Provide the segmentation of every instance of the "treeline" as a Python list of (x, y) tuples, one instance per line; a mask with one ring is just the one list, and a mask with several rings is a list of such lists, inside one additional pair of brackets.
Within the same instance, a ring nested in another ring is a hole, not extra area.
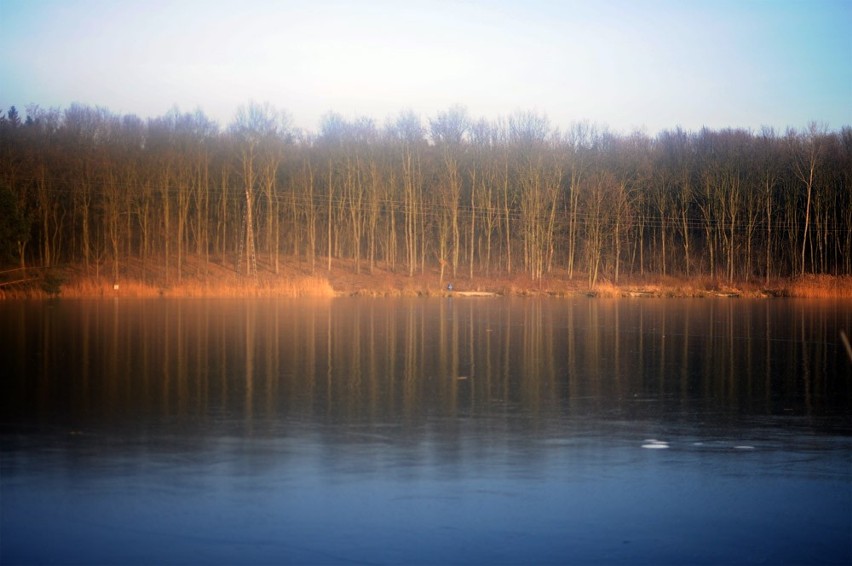
[(128, 257), (165, 274), (165, 284), (181, 279), (187, 256), (196, 255), (254, 278), (259, 270), (279, 271), (282, 257), (296, 258), (315, 272), (331, 267), (332, 258), (347, 259), (356, 271), (381, 267), (414, 276), (434, 268), (453, 278), (523, 271), (536, 280), (558, 269), (568, 278), (587, 277), (590, 286), (602, 277), (616, 283), (625, 276), (668, 275), (734, 280), (760, 280), (811, 273), (852, 275), (852, 128), (784, 132), (733, 130), (617, 135), (582, 122), (558, 132), (542, 114), (520, 112), (500, 121), (473, 120), (462, 107), (453, 107), (425, 122), (407, 112), (381, 127), (369, 119), (347, 121), (335, 113), (326, 116), (317, 135), (293, 130), (287, 115), (266, 104), (241, 108), (225, 130), (200, 112), (182, 113), (176, 110), (148, 121), (78, 104), (63, 110), (28, 108), (24, 119), (13, 106), (0, 116), (0, 248), (3, 263), (42, 266), (76, 263), (90, 272), (103, 266), (117, 280)]

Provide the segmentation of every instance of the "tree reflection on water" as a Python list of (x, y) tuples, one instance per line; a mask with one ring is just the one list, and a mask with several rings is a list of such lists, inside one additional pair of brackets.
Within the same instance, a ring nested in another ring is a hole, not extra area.
[(62, 301), (0, 304), (0, 385), (2, 389), (0, 563), (623, 563), (849, 563), (852, 496), (849, 492), (852, 380), (838, 331), (851, 326), (849, 303), (792, 301), (455, 299), (427, 299)]
[(734, 415), (844, 415), (850, 410), (849, 364), (838, 335), (852, 320), (849, 305), (796, 301), (692, 300), (592, 300), (458, 299), (342, 300), (327, 301), (224, 300), (96, 301), (4, 305), (5, 412), (24, 418), (131, 419), (141, 416), (186, 417), (209, 423), (227, 417), (257, 428), (282, 416), (322, 416), (335, 421), (415, 421), (429, 415), (489, 414), (506, 410), (535, 415), (584, 414), (623, 418), (682, 418), (691, 414)]

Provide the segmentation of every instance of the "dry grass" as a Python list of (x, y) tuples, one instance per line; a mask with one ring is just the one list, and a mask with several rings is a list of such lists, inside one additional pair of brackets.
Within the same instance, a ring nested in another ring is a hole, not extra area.
[[(185, 282), (164, 288), (135, 281), (123, 281), (117, 285), (113, 285), (88, 279), (78, 279), (63, 285), (59, 294), (63, 297), (72, 298), (124, 297), (131, 298), (170, 297), (302, 297), (334, 297), (336, 293), (327, 280), (319, 277), (306, 277), (297, 279), (285, 278), (261, 281), (256, 284), (250, 281), (214, 282)], [(52, 296), (39, 287), (31, 287), (0, 290), (0, 299), (47, 298)]]
[(284, 258), (278, 265), (278, 274), (270, 264), (259, 263), (260, 274), (257, 281), (240, 277), (232, 267), (195, 257), (185, 259), (181, 279), (177, 280), (175, 267), (170, 265), (170, 277), (166, 279), (164, 266), (151, 259), (144, 267), (138, 260), (122, 263), (118, 286), (102, 274), (106, 271), (102, 266), (97, 277), (77, 265), (54, 271), (34, 270), (20, 283), (5, 286), (0, 281), (0, 299), (45, 298), (50, 297), (51, 281), (63, 297), (309, 297), (357, 296), (380, 297), (422, 297), (447, 295), (447, 284), (452, 282), (454, 291), (519, 296), (548, 296), (569, 297), (589, 295), (606, 298), (629, 297), (759, 297), (852, 298), (852, 277), (813, 276), (775, 280), (766, 285), (762, 282), (738, 282), (732, 285), (708, 278), (650, 277), (630, 280), (625, 278), (617, 284), (602, 278), (590, 291), (585, 274), (576, 274), (572, 280), (565, 271), (557, 271), (540, 280), (534, 280), (524, 273), (469, 276), (460, 272), (456, 278), (447, 273), (442, 281), (436, 268), (409, 277), (406, 270), (375, 266), (371, 271), (365, 263), (357, 274), (353, 262), (335, 260), (330, 271), (324, 263), (312, 272), (308, 264)]
[(139, 263), (128, 262), (122, 266), (121, 276), (117, 283), (101, 275), (87, 275), (79, 265), (40, 273), (34, 270), (32, 277), (24, 283), (0, 287), (0, 299), (47, 298), (56, 294), (69, 298), (125, 297), (132, 298), (167, 297), (332, 297), (336, 294), (327, 278), (303, 273), (300, 269), (287, 269), (278, 274), (264, 272), (255, 280), (241, 277), (227, 268), (198, 260), (187, 260), (185, 274), (179, 281), (173, 274), (169, 283), (165, 282), (164, 270), (148, 265), (144, 271)]
[(788, 296), (806, 298), (852, 298), (852, 277), (848, 276), (842, 276), (836, 277), (825, 275), (807, 275), (795, 279), (789, 282), (788, 287)]
[(78, 278), (62, 286), (61, 296), (72, 298), (101, 297), (117, 296), (141, 298), (148, 297), (154, 297), (159, 295), (157, 288), (145, 284), (137, 281), (124, 281), (118, 285), (118, 288), (103, 281), (99, 281), (85, 278)]
[(608, 281), (604, 281), (596, 284), (593, 290), (594, 294), (597, 296), (605, 298), (612, 298), (624, 296), (624, 292), (623, 289)]

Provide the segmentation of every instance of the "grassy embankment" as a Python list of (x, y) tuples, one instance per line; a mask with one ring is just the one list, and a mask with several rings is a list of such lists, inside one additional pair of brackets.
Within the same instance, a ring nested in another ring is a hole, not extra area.
[(88, 275), (82, 266), (68, 266), (48, 270), (36, 269), (4, 271), (0, 276), (0, 299), (45, 298), (56, 295), (69, 298), (106, 297), (235, 297), (438, 296), (447, 294), (446, 285), (452, 281), (455, 293), (532, 296), (665, 297), (765, 297), (852, 298), (852, 277), (813, 276), (772, 280), (767, 286), (764, 281), (737, 282), (732, 285), (706, 278), (647, 277), (643, 279), (623, 279), (618, 285), (602, 280), (590, 291), (586, 277), (580, 274), (569, 280), (566, 273), (558, 271), (538, 282), (523, 274), (475, 274), (473, 278), (460, 274), (456, 278), (446, 274), (442, 284), (437, 268), (410, 278), (403, 268), (395, 272), (385, 267), (370, 270), (364, 266), (357, 275), (351, 262), (334, 261), (330, 272), (325, 263), (318, 264), (313, 275), (305, 262), (284, 261), (276, 275), (269, 265), (259, 264), (260, 273), (257, 282), (239, 276), (232, 268), (191, 256), (185, 263), (179, 281), (173, 266), (167, 283), (164, 266), (148, 263), (143, 271), (141, 261), (133, 260), (122, 264), (119, 281), (115, 283), (104, 265), (97, 270), (90, 268)]

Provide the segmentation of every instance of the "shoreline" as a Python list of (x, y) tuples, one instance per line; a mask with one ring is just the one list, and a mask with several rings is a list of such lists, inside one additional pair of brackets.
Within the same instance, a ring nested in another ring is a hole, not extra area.
[(241, 276), (232, 269), (217, 263), (194, 257), (184, 261), (181, 277), (166, 277), (165, 269), (132, 261), (122, 264), (118, 281), (104, 275), (105, 265), (87, 273), (83, 266), (74, 265), (48, 269), (41, 268), (15, 269), (0, 272), (0, 300), (63, 298), (148, 297), (223, 297), (238, 298), (243, 297), (328, 298), (346, 296), (382, 297), (436, 297), (440, 296), (481, 297), (510, 296), (527, 297), (672, 298), (852, 298), (852, 276), (809, 275), (793, 278), (777, 278), (770, 281), (726, 282), (705, 277), (686, 278), (653, 276), (625, 278), (617, 284), (601, 280), (590, 290), (586, 275), (578, 272), (571, 279), (566, 272), (557, 270), (539, 281), (532, 280), (526, 274), (480, 273), (441, 277), (437, 268), (411, 276), (399, 269), (363, 266), (359, 274), (352, 262), (333, 261), (331, 271), (326, 264), (310, 266), (306, 262), (289, 259), (279, 263), (277, 275), (272, 265), (262, 265), (256, 280)]

